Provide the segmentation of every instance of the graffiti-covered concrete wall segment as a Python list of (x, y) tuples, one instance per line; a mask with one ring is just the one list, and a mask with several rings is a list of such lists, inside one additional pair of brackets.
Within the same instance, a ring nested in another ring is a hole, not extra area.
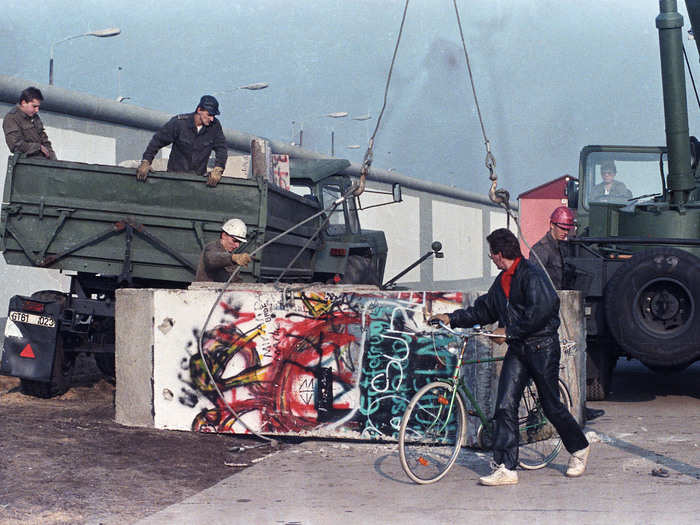
[[(467, 295), (457, 292), (380, 292), (358, 293), (322, 290), (287, 293), (275, 291), (227, 291), (218, 303), (202, 338), (205, 360), (223, 397), (210, 380), (197, 347), (200, 330), (218, 292), (204, 289), (184, 291), (157, 290), (154, 296), (154, 421), (155, 427), (199, 431), (244, 433), (251, 429), (264, 433), (321, 435), (373, 439), (396, 439), (402, 413), (413, 394), (428, 381), (451, 374), (456, 357), (445, 349), (458, 342), (434, 333), (425, 326), (424, 311), (441, 312), (456, 309), (464, 304)], [(494, 373), (485, 364), (478, 384), (471, 386), (487, 396)]]

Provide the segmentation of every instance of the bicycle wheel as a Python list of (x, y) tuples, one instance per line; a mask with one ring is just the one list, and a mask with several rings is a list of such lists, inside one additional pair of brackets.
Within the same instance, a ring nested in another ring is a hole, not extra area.
[(458, 457), (466, 424), (464, 404), (458, 392), (454, 396), (454, 403), (450, 404), (455, 387), (445, 382), (433, 382), (423, 387), (413, 396), (402, 418), (399, 435), (399, 452), (401, 464), (407, 475), (415, 482), (421, 484), (436, 482), (447, 473)]
[[(520, 434), (519, 463), (522, 468), (530, 470), (543, 468), (557, 456), (562, 447), (562, 441), (553, 425), (547, 420), (540, 402), (538, 393), (533, 381), (526, 386), (519, 408), (519, 428)], [(570, 413), (572, 407), (571, 397), (565, 383), (559, 378), (559, 385), (560, 399)]]

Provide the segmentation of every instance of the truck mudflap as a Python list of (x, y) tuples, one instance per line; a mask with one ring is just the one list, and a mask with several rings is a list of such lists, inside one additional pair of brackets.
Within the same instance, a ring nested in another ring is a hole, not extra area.
[(44, 302), (21, 296), (13, 296), (10, 301), (7, 321), (5, 327), (3, 346), (0, 350), (0, 374), (38, 381), (50, 382), (54, 374), (54, 365), (56, 358), (58, 327), (62, 305), (57, 302)]

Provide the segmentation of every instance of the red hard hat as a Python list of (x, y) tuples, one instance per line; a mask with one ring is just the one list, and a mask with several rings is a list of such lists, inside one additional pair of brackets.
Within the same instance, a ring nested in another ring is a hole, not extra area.
[(575, 217), (573, 211), (569, 208), (565, 206), (560, 206), (553, 211), (550, 217), (550, 221), (558, 226), (563, 229), (570, 230), (575, 228)]

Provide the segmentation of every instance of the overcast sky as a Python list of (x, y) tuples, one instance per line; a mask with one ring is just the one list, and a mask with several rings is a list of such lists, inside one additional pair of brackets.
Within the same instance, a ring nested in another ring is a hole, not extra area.
[[(296, 141), (303, 121), (305, 147), (329, 154), (331, 130), (335, 132), (336, 155), (360, 162), (375, 124), (403, 10), (404, 0), (217, 1), (45, 0), (33, 7), (21, 0), (5, 0), (0, 25), (0, 73), (47, 84), (50, 45), (66, 37), (108, 27), (120, 27), (122, 35), (107, 39), (88, 37), (62, 43), (55, 47), (55, 85), (112, 99), (119, 95), (131, 98), (126, 102), (175, 114), (193, 110), (202, 93), (216, 93), (222, 109), (222, 125), (277, 140)], [(491, 0), (486, 2), (458, 1), (487, 134), (497, 161), (498, 181), (514, 195), (566, 173), (576, 174), (580, 148), (588, 143), (659, 145), (665, 143), (657, 31), (657, 0), (599, 0), (587, 2), (560, 0)], [(451, 0), (412, 0), (389, 94), (389, 105), (376, 140), (375, 166), (485, 194), (488, 188), (483, 142), (467, 75)], [(269, 82), (269, 88), (255, 92), (236, 88), (254, 82)], [(698, 105), (689, 97), (691, 132), (698, 119)], [(697, 71), (697, 49), (686, 40), (686, 48)], [(327, 113), (348, 111), (350, 116), (342, 120), (324, 117)], [(374, 118), (362, 122), (349, 118), (369, 114)]]

